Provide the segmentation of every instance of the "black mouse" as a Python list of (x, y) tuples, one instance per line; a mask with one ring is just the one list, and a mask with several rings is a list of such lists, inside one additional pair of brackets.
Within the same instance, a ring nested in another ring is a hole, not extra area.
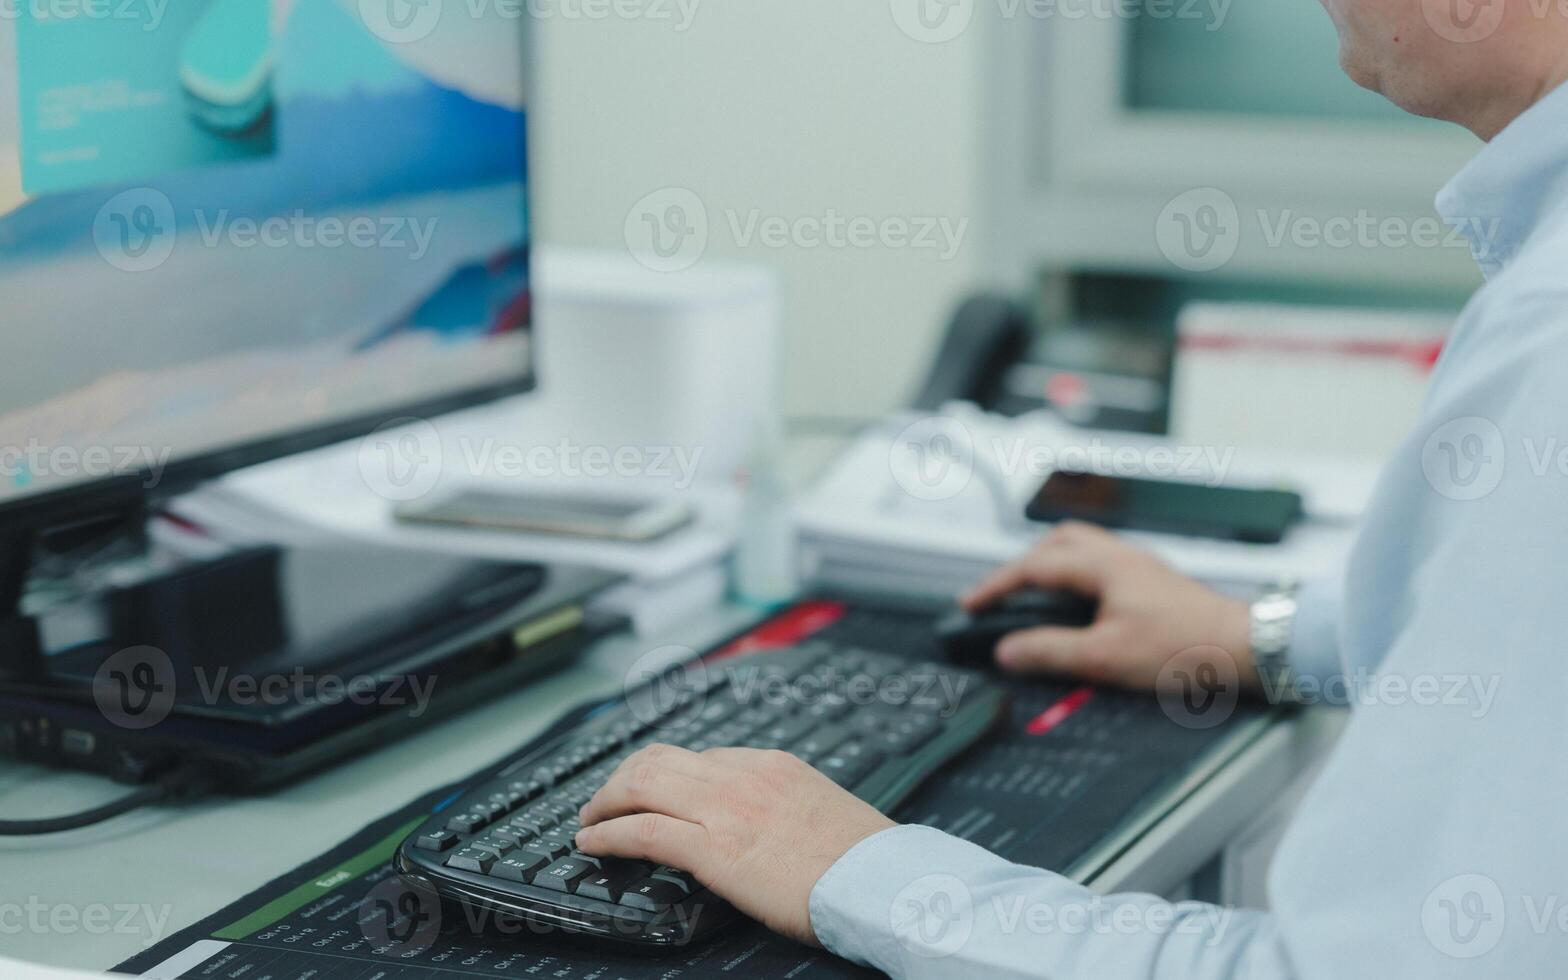
[(995, 651), (1000, 641), (1011, 633), (1047, 626), (1070, 628), (1086, 628), (1096, 621), (1099, 605), (1098, 600), (1070, 591), (1032, 591), (1015, 594), (992, 607), (975, 614), (960, 609), (938, 621), (936, 637), (952, 662), (965, 665), (993, 664)]

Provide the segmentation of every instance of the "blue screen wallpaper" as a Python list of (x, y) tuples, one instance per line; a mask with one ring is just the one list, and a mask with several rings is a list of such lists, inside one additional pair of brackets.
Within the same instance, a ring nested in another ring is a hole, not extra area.
[[(392, 32), (355, 0), (147, 0), (139, 20), (85, 19), (67, 23), (0, 22), (0, 300), (9, 355), (0, 359), (0, 445), (130, 443), (180, 455), (523, 377), (529, 369), (529, 311), (525, 24), (456, 4), (412, 37)], [(39, 489), (51, 473), (0, 474), (0, 496)]]

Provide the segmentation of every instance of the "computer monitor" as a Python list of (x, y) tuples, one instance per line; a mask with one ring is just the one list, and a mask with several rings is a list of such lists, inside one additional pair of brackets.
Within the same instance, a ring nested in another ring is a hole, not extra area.
[(116, 3), (16, 4), (0, 27), (0, 524), (127, 485), (152, 496), (171, 493), (224, 471), (366, 433), (400, 416), (426, 417), (526, 390), (532, 385), (527, 137), (528, 16), (520, 5), (411, 4), (396, 0), (131, 0)]

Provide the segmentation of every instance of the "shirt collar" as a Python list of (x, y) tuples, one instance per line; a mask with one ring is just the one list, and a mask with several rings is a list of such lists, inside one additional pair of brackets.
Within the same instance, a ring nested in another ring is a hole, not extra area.
[(1568, 197), (1568, 84), (1547, 95), (1514, 121), (1488, 145), (1438, 194), (1437, 207), (1444, 220), (1469, 238), (1473, 254), (1488, 278), (1497, 274), (1510, 262), (1546, 217)]

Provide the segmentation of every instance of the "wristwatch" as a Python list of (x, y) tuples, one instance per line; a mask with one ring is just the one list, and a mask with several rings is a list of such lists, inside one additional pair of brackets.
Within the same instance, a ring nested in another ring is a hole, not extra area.
[(1295, 677), (1290, 663), (1291, 641), (1298, 608), (1299, 582), (1287, 580), (1266, 586), (1250, 609), (1250, 639), (1256, 668), (1268, 700), (1275, 705), (1296, 700), (1297, 692)]

